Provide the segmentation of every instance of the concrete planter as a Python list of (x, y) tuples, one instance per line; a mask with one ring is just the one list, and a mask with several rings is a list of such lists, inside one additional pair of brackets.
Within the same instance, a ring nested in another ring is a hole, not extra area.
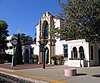
[(63, 56), (57, 55), (51, 57), (52, 61), (52, 64), (57, 65), (62, 65), (63, 63)]

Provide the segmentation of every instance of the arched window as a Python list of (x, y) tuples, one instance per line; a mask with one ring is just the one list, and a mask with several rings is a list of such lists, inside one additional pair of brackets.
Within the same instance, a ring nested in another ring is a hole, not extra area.
[(43, 36), (44, 34), (44, 39), (48, 39), (48, 24), (45, 20), (44, 27), (44, 33)]
[(73, 58), (77, 58), (77, 48), (75, 47), (73, 47)]
[(80, 57), (81, 59), (85, 58), (84, 53), (84, 49), (81, 45), (79, 48)]

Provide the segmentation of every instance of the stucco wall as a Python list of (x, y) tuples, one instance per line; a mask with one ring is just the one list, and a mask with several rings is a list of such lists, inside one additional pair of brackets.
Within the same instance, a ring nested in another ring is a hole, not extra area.
[(83, 47), (86, 60), (89, 60), (89, 43), (87, 42), (83, 39), (78, 39), (80, 40), (75, 40), (67, 41), (68, 47), (68, 58), (71, 58), (71, 52), (73, 49), (73, 47), (76, 47), (77, 48), (78, 56), (79, 59), (79, 47), (82, 46)]
[(67, 42), (65, 41), (61, 41), (58, 39), (55, 45), (56, 45), (55, 48), (55, 54), (58, 55), (63, 55), (63, 44), (67, 44)]
[(60, 23), (61, 25), (60, 20), (60, 19), (53, 18), (54, 22), (54, 27), (56, 28), (60, 28)]
[[(97, 65), (98, 65), (98, 50), (99, 50), (98, 46), (94, 43), (90, 43), (89, 48), (90, 46), (89, 52), (90, 50), (90, 66)], [(91, 58), (91, 46), (93, 46), (93, 61)]]
[(36, 44), (32, 44), (31, 47), (34, 48), (34, 54), (39, 55), (39, 46)]
[(39, 23), (36, 27), (36, 41), (38, 43), (37, 41), (39, 41), (40, 31), (39, 27), (40, 29), (39, 25)]
[[(10, 41), (12, 37), (13, 36), (8, 36), (7, 39), (8, 40), (7, 47), (9, 48), (11, 45), (13, 47)], [(11, 49), (7, 49), (4, 51), (8, 54), (14, 55), (13, 54), (13, 48)]]
[[(56, 54), (63, 54), (63, 44), (68, 44), (68, 58), (71, 58), (71, 51), (72, 51), (73, 47), (76, 47), (77, 48), (77, 50), (79, 52), (79, 48), (80, 46), (83, 46), (84, 49), (85, 56), (87, 60), (89, 60), (89, 43), (84, 40), (84, 39), (80, 39), (80, 40), (70, 40), (70, 41), (65, 41), (64, 39), (63, 41), (57, 40), (57, 42), (56, 42), (56, 52), (55, 52)], [(79, 54), (78, 55), (79, 55)], [(79, 57), (79, 56), (78, 56)]]

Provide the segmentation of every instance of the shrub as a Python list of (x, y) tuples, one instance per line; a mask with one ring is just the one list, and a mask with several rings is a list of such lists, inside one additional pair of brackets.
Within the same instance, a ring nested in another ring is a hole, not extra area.
[(63, 64), (63, 59), (65, 58), (61, 55), (54, 55), (56, 56), (52, 56), (51, 58), (54, 62), (55, 65), (59, 65)]
[(38, 55), (33, 54), (32, 57), (33, 61), (32, 59), (33, 63), (36, 63), (37, 65), (38, 61)]
[(32, 56), (33, 59), (38, 59), (38, 55), (34, 54)]
[(54, 60), (63, 60), (64, 57), (61, 55), (54, 55), (56, 56), (52, 56), (51, 59)]

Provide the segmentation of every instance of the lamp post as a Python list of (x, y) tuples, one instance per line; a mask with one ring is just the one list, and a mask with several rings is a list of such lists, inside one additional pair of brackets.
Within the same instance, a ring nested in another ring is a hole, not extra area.
[(39, 41), (40, 45), (40, 52), (42, 52), (43, 62), (43, 69), (45, 69), (45, 46), (47, 43), (48, 42), (47, 39), (41, 39), (41, 41)]
[(13, 52), (14, 54), (12, 58), (12, 65), (10, 66), (16, 66), (16, 59), (15, 52), (15, 48), (17, 44), (17, 39), (18, 41), (17, 37), (12, 37), (11, 41), (11, 45), (12, 44), (14, 48), (13, 47)]

